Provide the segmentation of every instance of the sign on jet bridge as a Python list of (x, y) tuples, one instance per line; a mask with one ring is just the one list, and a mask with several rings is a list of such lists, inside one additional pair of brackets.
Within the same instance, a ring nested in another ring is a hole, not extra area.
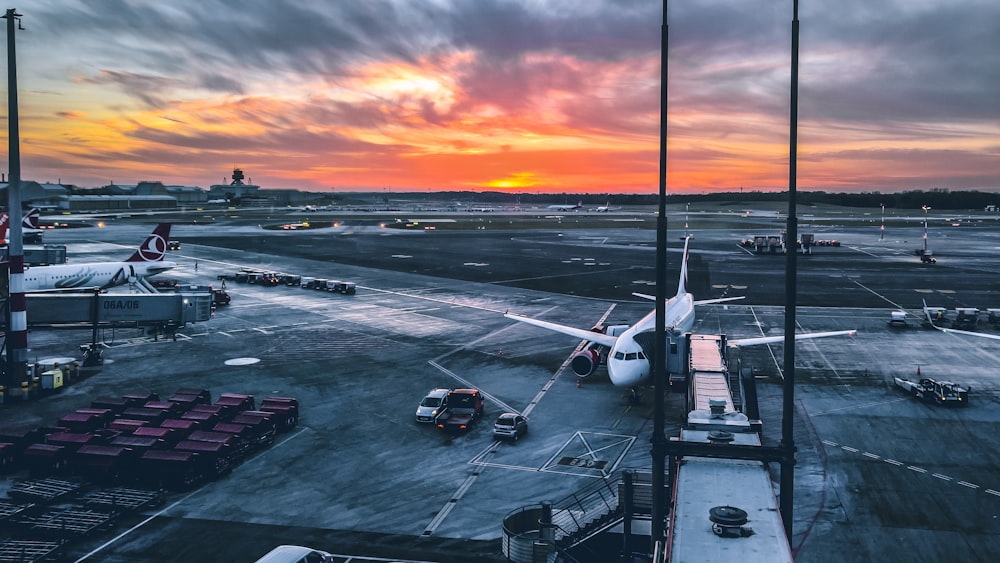
[(208, 321), (211, 317), (212, 294), (208, 293), (171, 293), (165, 294), (122, 295), (118, 294), (28, 294), (27, 299), (27, 320), (29, 326), (87, 323), (109, 324), (122, 323), (150, 324), (167, 323), (180, 326), (190, 322)]

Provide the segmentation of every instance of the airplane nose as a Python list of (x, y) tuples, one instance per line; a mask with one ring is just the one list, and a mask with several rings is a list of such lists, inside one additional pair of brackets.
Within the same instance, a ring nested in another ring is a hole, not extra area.
[(649, 373), (649, 365), (648, 361), (642, 360), (630, 360), (624, 361), (611, 359), (608, 363), (608, 371), (609, 377), (614, 385), (622, 387), (634, 387), (643, 381)]

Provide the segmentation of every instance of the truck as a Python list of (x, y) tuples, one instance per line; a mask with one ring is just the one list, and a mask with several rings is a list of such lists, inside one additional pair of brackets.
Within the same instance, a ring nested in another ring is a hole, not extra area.
[(894, 377), (895, 384), (906, 392), (923, 401), (933, 401), (940, 405), (963, 406), (968, 406), (970, 388), (948, 381), (938, 381), (931, 378), (922, 378), (915, 382), (906, 378)]
[(484, 401), (482, 393), (476, 389), (459, 388), (449, 392), (447, 398), (447, 405), (436, 417), (435, 424), (438, 428), (450, 432), (457, 432), (469, 429), (473, 423), (483, 415)]

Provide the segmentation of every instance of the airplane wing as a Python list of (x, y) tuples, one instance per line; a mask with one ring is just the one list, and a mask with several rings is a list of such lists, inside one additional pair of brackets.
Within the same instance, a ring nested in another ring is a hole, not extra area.
[[(775, 343), (784, 343), (785, 337), (783, 334), (778, 336), (774, 336), (750, 338), (729, 340), (728, 344), (733, 347), (748, 346)], [(811, 333), (803, 333), (795, 335), (795, 340), (801, 340), (843, 335), (854, 336), (857, 330), (848, 330), (846, 331), (838, 331)]]
[(995, 335), (962, 330), (945, 328), (935, 325), (930, 315), (930, 311), (929, 311), (925, 300), (924, 303), (924, 311), (927, 317), (928, 322), (930, 326), (942, 332), (949, 333), (953, 333), (991, 339), (1000, 340), (1000, 335)]
[[(737, 297), (719, 298), (715, 299), (699, 300), (693, 301), (693, 305), (701, 305), (719, 303), (745, 299), (745, 296), (741, 296)], [(633, 292), (631, 295), (644, 299), (655, 301), (656, 297), (652, 295)]]
[(540, 320), (528, 317), (507, 313), (503, 314), (507, 318), (564, 334), (609, 347), (615, 344), (617, 337), (607, 335), (591, 331)]

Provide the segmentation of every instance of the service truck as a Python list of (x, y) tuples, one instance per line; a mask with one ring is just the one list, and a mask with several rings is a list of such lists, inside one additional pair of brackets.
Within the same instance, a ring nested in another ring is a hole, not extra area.
[(938, 381), (931, 378), (922, 378), (915, 382), (906, 378), (894, 377), (895, 384), (915, 397), (927, 401), (932, 401), (943, 405), (968, 406), (968, 397), (970, 389), (949, 381)]
[(452, 432), (467, 430), (483, 414), (484, 401), (482, 393), (476, 389), (460, 389), (449, 391), (447, 398), (447, 406), (436, 416), (435, 423), (438, 428)]

